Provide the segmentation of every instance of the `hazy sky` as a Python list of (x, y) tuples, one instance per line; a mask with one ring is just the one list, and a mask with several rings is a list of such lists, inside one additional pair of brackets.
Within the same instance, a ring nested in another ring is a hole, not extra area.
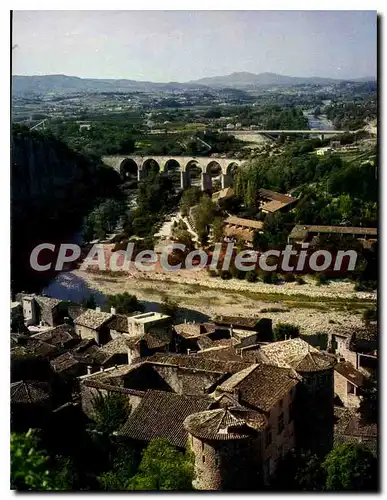
[(123, 78), (156, 81), (186, 81), (203, 77), (228, 74), (236, 71), (261, 72), (272, 72), (294, 76), (320, 76), (346, 78), (376, 75), (377, 56), (376, 11), (13, 11), (13, 43), (18, 45), (13, 52), (13, 74), (63, 74), (84, 77), (107, 78)]

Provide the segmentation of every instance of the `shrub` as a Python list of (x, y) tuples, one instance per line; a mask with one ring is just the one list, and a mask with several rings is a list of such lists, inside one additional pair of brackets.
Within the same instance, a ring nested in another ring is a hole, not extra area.
[(307, 283), (306, 282), (303, 278), (302, 276), (298, 276), (294, 279), (296, 279), (296, 283), (299, 285), (303, 285)]
[(376, 308), (368, 308), (363, 311), (362, 318), (364, 322), (375, 321), (377, 320), (377, 312)]
[(295, 325), (288, 323), (278, 323), (275, 327), (273, 331), (274, 331), (274, 337), (275, 341), (285, 340), (286, 339), (299, 337), (299, 327)]
[(221, 270), (219, 276), (220, 274), (220, 276), (223, 280), (227, 280), (232, 278), (232, 276), (230, 272), (231, 271), (225, 270)]
[(286, 282), (290, 283), (291, 282), (295, 282), (296, 280), (295, 276), (293, 275), (295, 274), (289, 273), (285, 273), (283, 276), (283, 280)]
[(328, 283), (328, 279), (325, 274), (321, 273), (317, 273), (315, 276), (315, 282), (317, 286), (323, 285)]
[(207, 268), (207, 272), (210, 277), (218, 277), (218, 274), (216, 270), (211, 269)]
[(249, 282), (256, 282), (257, 280), (257, 274), (255, 270), (251, 270), (246, 273), (246, 280)]

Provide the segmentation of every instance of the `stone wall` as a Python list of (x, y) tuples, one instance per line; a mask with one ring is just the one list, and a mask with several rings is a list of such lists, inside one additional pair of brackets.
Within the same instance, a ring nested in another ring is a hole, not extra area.
[(200, 395), (204, 394), (204, 390), (218, 380), (221, 374), (201, 371), (197, 371), (193, 369), (182, 369), (177, 367), (164, 365), (153, 365), (154, 369), (171, 388), (175, 392), (178, 394), (193, 395)]
[[(279, 459), (296, 446), (295, 436), (294, 421), (292, 408), (297, 388), (295, 387), (267, 413), (268, 423), (268, 427), (264, 434), (271, 432), (271, 443), (266, 442), (266, 435), (263, 445), (263, 459), (266, 464), (267, 475), (272, 475), (276, 469)], [(283, 417), (283, 431), (279, 430), (279, 418), (282, 413)]]
[(358, 388), (354, 387), (354, 394), (348, 393), (348, 387), (350, 383), (343, 375), (339, 373), (335, 369), (334, 376), (334, 390), (336, 395), (338, 396), (345, 407), (354, 408), (358, 408), (360, 404), (360, 398), (357, 394)]
[(220, 490), (224, 491), (231, 490), (247, 490), (257, 488), (260, 482), (262, 469), (261, 448), (262, 433), (256, 438), (251, 438), (232, 440), (227, 440), (207, 441), (198, 439), (190, 434), (188, 438), (188, 444), (194, 453), (195, 459), (195, 478), (193, 482), (194, 487), (199, 490)]
[(136, 408), (141, 401), (142, 396), (135, 394), (130, 394), (129, 391), (126, 391), (119, 388), (118, 387), (116, 391), (113, 387), (110, 389), (104, 389), (87, 386), (84, 382), (80, 384), (81, 403), (83, 412), (90, 418), (93, 419), (94, 414), (93, 403), (94, 399), (100, 395), (105, 396), (112, 393), (119, 393), (124, 395), (128, 400), (132, 411)]

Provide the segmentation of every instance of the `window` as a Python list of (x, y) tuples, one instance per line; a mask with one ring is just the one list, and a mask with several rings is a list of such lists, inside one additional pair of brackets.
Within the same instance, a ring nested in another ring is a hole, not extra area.
[(204, 443), (202, 440), (202, 451), (204, 451)]
[(205, 463), (205, 455), (203, 455), (202, 458), (202, 462)]
[(283, 400), (282, 398), (279, 402), (279, 408), (282, 409), (283, 407)]
[(349, 382), (347, 384), (347, 393), (350, 394), (355, 394), (355, 386)]
[(278, 434), (281, 434), (284, 428), (284, 415), (285, 414), (281, 413), (278, 418)]
[(265, 447), (267, 447), (271, 444), (272, 440), (272, 433), (271, 428), (267, 428), (265, 432)]

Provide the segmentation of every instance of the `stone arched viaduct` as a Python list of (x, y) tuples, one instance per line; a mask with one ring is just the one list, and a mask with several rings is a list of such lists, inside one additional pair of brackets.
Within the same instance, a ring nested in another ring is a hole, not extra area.
[(166, 172), (170, 169), (180, 172), (180, 183), (182, 190), (190, 186), (190, 176), (189, 172), (191, 168), (195, 167), (201, 170), (201, 186), (202, 190), (211, 189), (212, 185), (210, 170), (213, 169), (218, 170), (221, 180), (222, 189), (230, 186), (232, 182), (232, 172), (234, 168), (238, 168), (242, 165), (243, 161), (232, 158), (218, 158), (204, 157), (182, 156), (151, 156), (121, 155), (104, 156), (102, 159), (105, 164), (113, 168), (123, 176), (127, 168), (136, 172), (138, 181), (146, 176), (146, 170), (155, 164), (160, 172)]

